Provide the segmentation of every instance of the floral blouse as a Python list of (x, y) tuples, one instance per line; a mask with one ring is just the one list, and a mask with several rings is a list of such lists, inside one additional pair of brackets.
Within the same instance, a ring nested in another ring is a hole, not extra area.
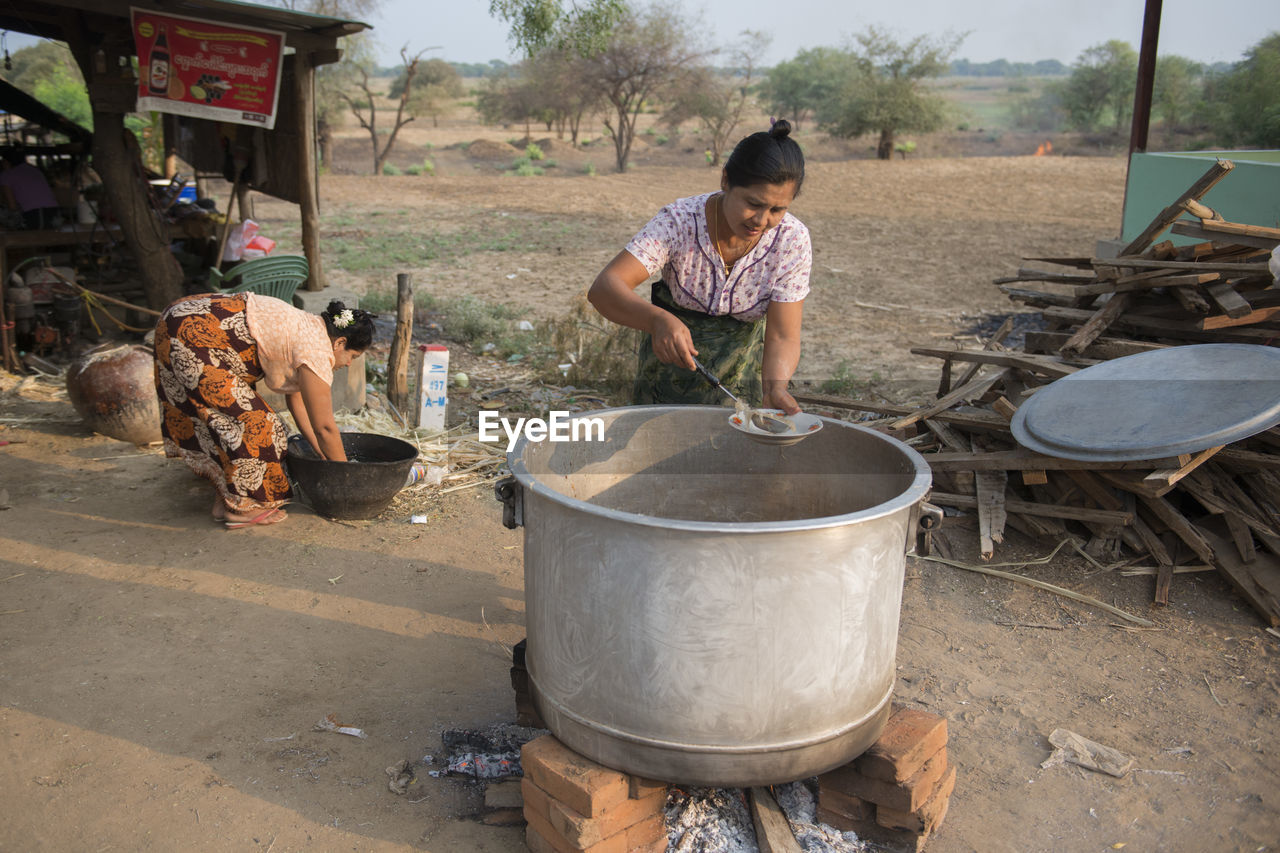
[(678, 305), (715, 316), (728, 315), (743, 321), (752, 321), (764, 316), (770, 302), (799, 302), (807, 296), (813, 255), (808, 228), (788, 212), (776, 227), (764, 234), (750, 252), (737, 261), (726, 278), (724, 265), (709, 238), (705, 206), (712, 193), (677, 200), (663, 208), (626, 246), (626, 250), (640, 261), (652, 276), (660, 272)]
[(301, 390), (296, 377), (302, 364), (308, 366), (325, 384), (332, 385), (334, 360), (333, 347), (320, 316), (296, 308), (275, 298), (249, 292), (245, 314), (250, 333), (257, 345), (259, 361), (267, 387), (279, 393), (293, 393)]

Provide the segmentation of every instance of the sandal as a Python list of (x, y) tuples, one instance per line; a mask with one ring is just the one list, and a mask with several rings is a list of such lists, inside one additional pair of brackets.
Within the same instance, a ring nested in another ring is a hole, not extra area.
[(273, 524), (284, 521), (287, 517), (285, 511), (279, 508), (270, 508), (245, 521), (225, 521), (225, 526), (228, 530), (260, 525)]

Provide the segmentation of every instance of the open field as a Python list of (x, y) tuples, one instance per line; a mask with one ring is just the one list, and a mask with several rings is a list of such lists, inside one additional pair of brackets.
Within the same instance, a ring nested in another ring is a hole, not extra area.
[[(385, 767), (439, 752), (442, 729), (479, 728), (513, 719), (509, 647), (523, 636), (522, 537), (500, 525), (500, 506), (486, 489), (408, 492), (374, 522), (332, 523), (296, 505), (283, 525), (229, 532), (209, 521), (206, 486), (160, 455), (87, 433), (56, 384), (0, 379), (0, 477), (0, 757), (0, 850), (432, 851), (436, 853), (519, 853), (521, 830), (482, 825), (478, 787), (421, 773), (405, 797), (388, 792)], [(1150, 609), (1151, 580), (1098, 569), (1067, 555), (1022, 571), (1152, 618), (1156, 628), (1138, 631), (1065, 599), (928, 561), (908, 560), (899, 638), (897, 698), (948, 716), (958, 781), (947, 820), (929, 851), (1271, 850), (1280, 834), (1280, 774), (1276, 762), (1277, 642), (1215, 574), (1176, 575), (1170, 608)], [(1125, 162), (1111, 158), (922, 158), (900, 161), (841, 160), (835, 146), (814, 138), (808, 183), (793, 210), (813, 231), (817, 262), (806, 312), (802, 378), (818, 382), (843, 364), (886, 396), (915, 396), (937, 383), (937, 363), (908, 355), (909, 345), (958, 341), (973, 317), (1012, 309), (989, 281), (1016, 268), (1024, 255), (1083, 255), (1119, 228)], [(605, 261), (666, 200), (714, 188), (715, 174), (682, 149), (642, 148), (629, 174), (609, 174), (610, 152), (549, 150), (560, 164), (540, 178), (516, 178), (449, 146), (445, 132), (501, 140), (516, 134), (470, 128), (412, 129), (405, 155), (439, 159), (436, 178), (330, 175), (323, 179), (325, 257), (330, 283), (363, 293), (393, 287), (396, 273), (411, 272), (418, 287), (444, 299), (468, 295), (510, 305), (532, 319), (553, 319), (571, 307)], [(1064, 727), (1135, 756), (1137, 767), (1121, 780), (1071, 767), (1041, 768), (1052, 729)], [(512, 384), (507, 365), (454, 344), (452, 355), (473, 377), (469, 392), (453, 391), (456, 417), (485, 405), (480, 396)], [(296, 208), (259, 198), (257, 216), (284, 251), (296, 251)], [(965, 519), (948, 519), (959, 560), (976, 561), (975, 539)], [(370, 734), (363, 740), (311, 729), (330, 713)], [(1048, 550), (1010, 536), (1000, 558), (1026, 561)], [(599, 155), (599, 175), (584, 176), (580, 163)]]

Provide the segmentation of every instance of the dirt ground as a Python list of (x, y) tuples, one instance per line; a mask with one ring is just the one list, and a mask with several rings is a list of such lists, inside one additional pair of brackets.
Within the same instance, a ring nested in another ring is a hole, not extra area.
[[(523, 636), (521, 534), (501, 527), (500, 507), (487, 487), (412, 496), (372, 522), (332, 523), (297, 505), (282, 525), (227, 532), (210, 521), (206, 486), (157, 452), (88, 433), (53, 382), (0, 376), (0, 442), (0, 525), (0, 787), (5, 803), (0, 850), (337, 850), (520, 851), (523, 832), (479, 823), (480, 792), (467, 782), (421, 776), (403, 797), (388, 792), (385, 767), (439, 752), (441, 731), (513, 720), (509, 647)], [(909, 560), (899, 636), (899, 700), (946, 715), (951, 727), (950, 755), (960, 774), (947, 821), (927, 849), (934, 851), (1268, 850), (1280, 839), (1280, 774), (1276, 760), (1277, 642), (1215, 574), (1177, 575), (1169, 608), (1151, 609), (1151, 579), (1098, 571), (1079, 557), (1065, 556), (1020, 570), (1154, 620), (1150, 630), (1043, 592), (929, 561)], [(1011, 308), (989, 279), (1017, 268), (1023, 255), (1084, 255), (1118, 226), (1125, 164), (1112, 158), (1023, 158), (815, 161), (795, 211), (813, 230), (817, 261), (806, 315), (803, 375), (819, 379), (843, 360), (902, 394), (936, 382), (937, 364), (906, 353), (911, 344), (963, 339), (968, 318)], [(421, 219), (423, 230), (498, 213), (578, 223), (561, 245), (358, 275), (330, 267), (331, 282), (364, 291), (409, 270), (420, 287), (446, 296), (469, 292), (549, 317), (569, 307), (601, 266), (660, 203), (715, 186), (705, 166), (652, 163), (628, 173), (522, 179), (481, 173), (371, 179), (341, 174), (324, 178), (325, 220), (395, 207)], [(1042, 770), (1050, 732), (1061, 726), (1134, 756), (1136, 768), (1121, 780), (1066, 765)], [(948, 519), (948, 537), (962, 561), (976, 561), (975, 539), (963, 519)], [(368, 732), (367, 740), (311, 730), (328, 713)], [(996, 556), (1003, 561), (1044, 556), (1047, 546), (1013, 539)], [(259, 201), (259, 219), (270, 226), (297, 216), (288, 205)]]

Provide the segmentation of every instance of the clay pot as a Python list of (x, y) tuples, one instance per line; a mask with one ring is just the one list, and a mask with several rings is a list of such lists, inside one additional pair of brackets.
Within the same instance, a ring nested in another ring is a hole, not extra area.
[(143, 444), (161, 440), (161, 414), (154, 378), (154, 357), (151, 349), (137, 344), (106, 344), (88, 351), (70, 365), (67, 372), (67, 391), (72, 404), (87, 426), (94, 431), (122, 441)]

